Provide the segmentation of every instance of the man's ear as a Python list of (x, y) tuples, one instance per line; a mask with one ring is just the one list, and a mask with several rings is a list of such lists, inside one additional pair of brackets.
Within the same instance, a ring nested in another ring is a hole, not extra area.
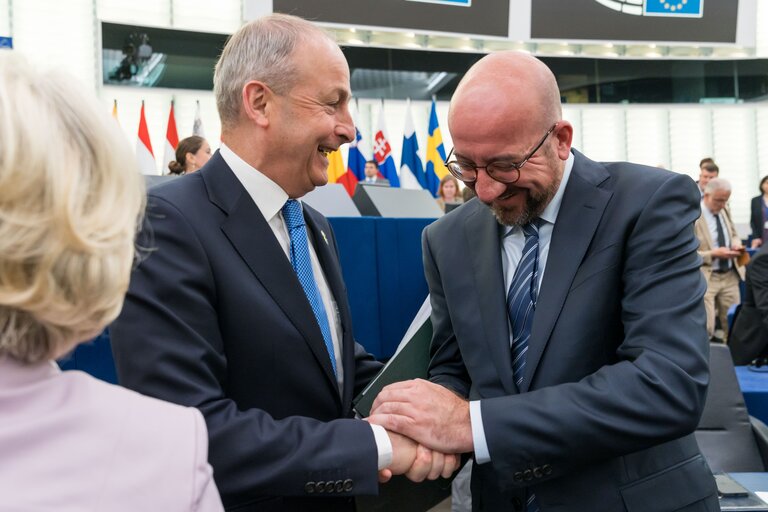
[(246, 83), (242, 89), (243, 112), (247, 118), (259, 125), (265, 126), (268, 124), (267, 107), (269, 101), (271, 100), (272, 94), (271, 90), (262, 82), (254, 80)]
[(556, 152), (561, 160), (566, 160), (569, 156), (572, 142), (573, 128), (569, 122), (562, 120), (554, 134), (557, 141), (557, 145)]

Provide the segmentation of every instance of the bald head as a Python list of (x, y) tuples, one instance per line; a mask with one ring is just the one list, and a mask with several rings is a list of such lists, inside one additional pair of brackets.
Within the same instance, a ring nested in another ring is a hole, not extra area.
[(553, 73), (544, 63), (527, 53), (510, 51), (488, 54), (469, 69), (461, 81), (452, 97), (449, 114), (449, 124), (455, 112), (463, 108), (480, 109), (489, 114), (493, 112), (505, 114), (509, 122), (529, 123), (536, 119), (542, 127), (550, 125), (561, 118), (562, 114), (559, 89)]

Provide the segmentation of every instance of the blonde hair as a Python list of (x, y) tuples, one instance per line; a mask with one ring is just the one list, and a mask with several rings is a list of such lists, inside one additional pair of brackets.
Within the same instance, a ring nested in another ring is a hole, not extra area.
[(144, 186), (134, 156), (115, 122), (99, 106), (95, 99), (82, 93), (72, 77), (58, 72), (36, 72), (16, 52), (0, 52), (0, 353), (28, 363), (38, 362), (65, 353), (77, 343), (94, 336), (119, 314), (129, 280), (134, 252), (134, 238), (145, 200)]
[(286, 94), (292, 89), (299, 77), (292, 54), (300, 41), (316, 36), (323, 37), (334, 43), (333, 39), (311, 22), (295, 16), (283, 14), (272, 14), (257, 19), (243, 26), (229, 38), (214, 69), (214, 92), (221, 123), (224, 128), (232, 128), (237, 124), (241, 109), (243, 87), (250, 81), (257, 80), (262, 82), (278, 94)]

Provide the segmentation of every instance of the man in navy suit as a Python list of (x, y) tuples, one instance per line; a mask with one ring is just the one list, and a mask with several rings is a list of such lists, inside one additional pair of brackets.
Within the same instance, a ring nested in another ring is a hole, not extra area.
[(378, 493), (378, 480), (403, 472), (415, 480), (450, 474), (457, 461), (454, 455), (444, 458), (399, 435), (353, 418), (351, 400), (381, 367), (352, 337), (352, 324), (333, 231), (324, 216), (295, 200), (327, 181), (328, 153), (354, 138), (355, 132), (348, 108), (350, 93), (348, 66), (338, 46), (315, 25), (292, 16), (272, 15), (245, 25), (230, 38), (215, 69), (214, 89), (222, 124), (222, 147), (201, 170), (151, 189), (145, 226), (138, 244), (148, 250), (134, 272), (124, 310), (111, 332), (120, 383), (145, 394), (199, 408), (205, 416), (210, 440), (210, 459), (225, 507), (240, 511), (353, 511), (353, 495)]
[(434, 331), (430, 379), (398, 383), (382, 390), (370, 419), (437, 449), (457, 453), (474, 452), (472, 494), (473, 510), (558, 511), (719, 511), (715, 482), (692, 434), (702, 413), (708, 381), (708, 344), (702, 298), (705, 291), (693, 226), (699, 214), (699, 193), (690, 177), (630, 163), (598, 163), (571, 149), (573, 127), (563, 118), (555, 76), (542, 62), (524, 53), (504, 52), (484, 57), (467, 72), (450, 102), (449, 125), (454, 147), (447, 165), (452, 174), (474, 188), (478, 198), (426, 228), (423, 238), (425, 271), (430, 290)]

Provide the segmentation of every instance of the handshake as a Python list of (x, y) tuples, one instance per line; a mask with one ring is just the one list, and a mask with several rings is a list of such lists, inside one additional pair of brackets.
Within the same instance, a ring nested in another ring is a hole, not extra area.
[(367, 421), (385, 428), (392, 444), (393, 458), (389, 467), (379, 472), (379, 481), (385, 483), (394, 475), (403, 474), (416, 483), (426, 479), (433, 480), (441, 476), (448, 479), (459, 467), (461, 454), (473, 451), (473, 444), (468, 401), (443, 386), (419, 379), (395, 383), (385, 387), (376, 398)]

